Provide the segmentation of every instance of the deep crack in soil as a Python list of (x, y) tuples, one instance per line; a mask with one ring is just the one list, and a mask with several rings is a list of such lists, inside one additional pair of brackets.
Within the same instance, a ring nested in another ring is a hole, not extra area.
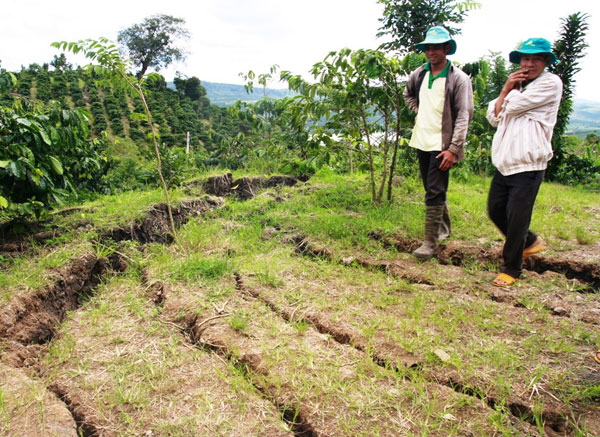
[[(537, 304), (549, 310), (553, 316), (568, 318), (574, 318), (586, 323), (600, 325), (600, 305), (592, 302), (585, 304), (585, 300), (580, 297), (580, 293), (574, 293), (563, 289), (561, 292), (546, 293)], [(383, 260), (375, 260), (358, 257), (352, 257), (352, 262), (367, 267), (380, 269), (415, 283), (434, 285), (432, 280), (422, 275), (417, 263), (399, 259), (391, 261)], [(496, 302), (505, 303), (520, 308), (525, 307), (523, 300), (528, 301), (527, 293), (521, 294), (528, 288), (513, 287), (509, 290), (501, 287), (496, 287), (487, 282), (474, 284), (474, 288), (484, 291), (490, 299)], [(453, 263), (444, 262), (444, 255), (441, 255), (440, 264), (450, 267), (462, 268), (461, 264), (457, 261)], [(459, 279), (453, 284), (448, 284), (449, 289), (464, 292), (464, 287), (461, 286)], [(486, 249), (481, 249), (482, 256), (479, 261), (493, 257), (492, 252)], [(407, 249), (418, 246), (419, 242), (415, 240), (403, 247)], [(454, 272), (453, 277), (464, 279), (467, 275)], [(527, 262), (532, 262), (535, 257), (531, 257)], [(530, 276), (539, 275), (535, 271)], [(321, 250), (312, 248), (312, 252)], [(551, 273), (558, 276), (560, 273)], [(388, 243), (383, 243), (388, 247)]]
[(101, 435), (100, 429), (89, 416), (90, 416), (86, 410), (81, 404), (80, 402), (75, 399), (69, 394), (67, 389), (59, 384), (54, 384), (50, 385), (49, 390), (55, 394), (65, 405), (70, 412), (77, 426), (78, 434), (82, 437), (96, 437)]
[[(50, 229), (46, 229), (45, 223), (29, 223), (23, 226), (24, 229), (20, 232), (16, 232), (6, 224), (4, 226), (10, 229), (0, 230), (0, 255), (7, 257), (19, 257), (31, 250), (37, 244), (43, 244), (48, 246), (48, 240), (55, 238), (63, 234), (66, 230), (60, 227), (52, 225)], [(70, 227), (69, 230), (92, 226), (89, 221), (83, 220)]]
[[(143, 219), (137, 220), (128, 226), (121, 226), (104, 233), (102, 239), (110, 238), (114, 241), (127, 241), (132, 240), (142, 243), (159, 242), (157, 243), (171, 244), (174, 240), (169, 225), (167, 205), (163, 203), (152, 206)], [(193, 216), (201, 216), (207, 211), (220, 206), (221, 202), (214, 198), (208, 196), (202, 199), (184, 201), (172, 210), (173, 219), (176, 227), (179, 227), (186, 223)]]
[(255, 196), (258, 191), (265, 188), (271, 188), (279, 186), (293, 186), (300, 182), (305, 182), (311, 177), (306, 175), (298, 177), (288, 176), (273, 176), (269, 178), (261, 177), (244, 177), (234, 180), (231, 172), (224, 175), (210, 177), (204, 182), (203, 187), (204, 191), (208, 194), (224, 197), (231, 194), (242, 200), (247, 200)]
[[(98, 258), (90, 254), (73, 260), (58, 273), (54, 285), (37, 293), (16, 299), (0, 311), (0, 340), (3, 344), (3, 361), (15, 367), (34, 365), (44, 346), (51, 341), (68, 312), (79, 308), (84, 300), (93, 293), (108, 268), (124, 271), (128, 265), (117, 252), (108, 258)], [(128, 227), (120, 227), (106, 232), (100, 239), (110, 238), (115, 241), (134, 240), (143, 243), (153, 242), (170, 243), (174, 240), (168, 225), (168, 212), (165, 204), (152, 206), (144, 218), (133, 223)], [(96, 436), (102, 433), (81, 403), (66, 388), (56, 383), (47, 388), (65, 405), (76, 423), (79, 435)], [(17, 256), (29, 248), (32, 241), (41, 242), (59, 235), (60, 229), (41, 232), (31, 227), (29, 234), (12, 234), (10, 239), (4, 237), (0, 249), (0, 253)], [(207, 210), (220, 206), (221, 202), (208, 196), (200, 200), (185, 201), (173, 209), (173, 217), (177, 227), (187, 222), (191, 216), (203, 215)], [(276, 177), (268, 180), (243, 178), (233, 189), (242, 188), (235, 193), (243, 199), (256, 188), (297, 184), (297, 178)], [(294, 408), (281, 404), (275, 404), (297, 436), (310, 437), (314, 434), (309, 424), (305, 422)], [(166, 298), (166, 290), (159, 284), (152, 284), (153, 301), (160, 306)], [(43, 369), (37, 368), (37, 372), (44, 373)]]
[[(242, 277), (236, 272), (235, 277), (238, 290), (247, 293), (260, 300), (272, 310), (288, 322), (298, 322), (303, 320), (312, 324), (319, 332), (329, 335), (340, 344), (349, 345), (370, 356), (375, 363), (384, 368), (391, 368), (398, 372), (402, 372), (409, 381), (414, 379), (410, 373), (404, 373), (396, 364), (401, 363), (404, 368), (410, 368), (417, 371), (423, 366), (412, 354), (390, 343), (384, 341), (378, 342), (370, 347), (359, 332), (349, 327), (342, 327), (339, 322), (334, 323), (315, 310), (305, 309), (301, 312), (293, 311), (280, 307), (266, 295), (257, 290), (244, 286)], [(437, 375), (426, 379), (450, 388), (458, 393), (468, 395), (484, 401), (491, 409), (495, 410), (500, 406), (495, 398), (483, 395), (481, 391), (469, 387), (451, 377), (446, 377), (442, 375)], [(534, 426), (537, 424), (532, 410), (521, 402), (515, 401), (507, 405), (508, 409), (516, 418)], [(543, 418), (546, 426), (559, 433), (563, 433), (567, 431), (564, 420), (557, 411), (543, 411)]]
[[(117, 253), (107, 258), (98, 258), (90, 254), (73, 260), (59, 272), (53, 286), (32, 295), (27, 295), (17, 299), (0, 311), (0, 340), (4, 345), (2, 360), (15, 367), (26, 367), (35, 363), (37, 357), (44, 348), (42, 347), (53, 339), (59, 326), (69, 312), (78, 309), (84, 300), (93, 294), (99, 283), (103, 274), (110, 268), (122, 271), (126, 265)], [(68, 393), (57, 386), (51, 386), (47, 389), (54, 393), (65, 405), (77, 425), (78, 433), (86, 437), (100, 435), (94, 424), (87, 419), (76, 401), (72, 400)], [(39, 373), (43, 373), (43, 369), (37, 369)]]
[[(400, 361), (405, 367), (419, 370), (421, 366), (419, 361), (406, 361), (406, 351), (399, 357), (395, 355), (399, 349), (387, 350), (382, 354), (378, 353), (377, 346), (370, 351), (365, 348), (365, 342), (360, 333), (351, 333), (347, 330), (341, 330), (333, 324), (325, 322), (318, 316), (316, 311), (304, 311), (302, 316), (295, 316), (282, 309), (274, 302), (258, 291), (249, 289), (244, 286), (241, 276), (236, 273), (236, 282), (239, 289), (247, 292), (261, 300), (275, 312), (288, 321), (297, 321), (301, 318), (311, 323), (321, 332), (331, 335), (336, 341), (353, 346), (359, 350), (367, 352), (378, 365), (399, 370), (396, 363)], [(434, 285), (432, 281), (417, 272), (418, 267), (410, 263), (397, 260), (393, 262), (385, 261), (376, 262), (360, 257), (352, 257), (347, 260), (338, 260), (330, 250), (313, 244), (308, 238), (300, 235), (286, 235), (283, 240), (293, 244), (296, 252), (304, 256), (323, 259), (331, 261), (339, 261), (343, 264), (350, 264), (354, 262), (364, 267), (379, 269), (396, 274), (414, 283)], [(441, 374), (423, 375), (431, 381), (447, 386), (457, 392), (481, 399), (492, 409), (496, 410), (499, 406), (498, 399), (484, 395), (484, 391), (463, 382), (456, 377)], [(563, 435), (570, 432), (564, 414), (552, 408), (544, 408), (542, 415), (546, 432), (550, 435)], [(505, 406), (514, 417), (533, 426), (537, 426), (535, 414), (532, 408), (518, 398), (514, 398)], [(421, 243), (414, 242), (407, 247), (417, 247)]]
[(21, 297), (0, 310), (0, 339), (17, 341), (20, 345), (44, 344), (51, 340), (56, 331), (57, 326), (65, 317), (67, 313), (79, 307), (82, 301), (92, 294), (102, 275), (109, 267), (122, 265), (117, 254), (107, 258), (98, 258), (90, 254), (73, 260), (57, 274), (57, 278), (53, 286), (34, 294)]
[[(530, 257), (524, 261), (523, 268), (541, 274), (547, 271), (551, 271), (563, 274), (569, 279), (576, 279), (589, 285), (592, 291), (600, 290), (600, 262), (589, 262), (563, 255), (552, 256), (543, 254), (539, 254)], [(440, 252), (437, 258), (441, 263), (462, 266), (468, 261), (476, 261), (482, 264), (491, 263), (497, 264), (502, 262), (501, 247), (488, 248), (474, 246), (461, 241), (452, 241), (440, 246)], [(380, 241), (384, 247), (393, 247), (400, 252), (411, 253), (421, 244), (420, 240), (400, 237), (396, 236), (388, 237), (379, 232), (373, 232), (369, 236), (375, 240)]]
[(318, 437), (312, 426), (304, 417), (304, 413), (299, 409), (288, 405), (270, 394), (265, 388), (260, 385), (255, 383), (251, 373), (262, 375), (264, 370), (251, 354), (245, 354), (240, 357), (236, 357), (226, 344), (213, 340), (209, 343), (202, 338), (202, 334), (209, 326), (209, 319), (199, 321), (197, 314), (193, 316), (188, 315), (186, 321), (186, 326), (183, 331), (189, 340), (191, 344), (197, 347), (209, 350), (225, 359), (234, 366), (257, 391), (265, 399), (272, 403), (281, 413), (284, 420), (288, 425), (296, 437)]
[(64, 403), (44, 387), (43, 383), (29, 376), (24, 370), (12, 367), (0, 361), (0, 392), (1, 396), (0, 411), (0, 435), (21, 436), (51, 436), (74, 437), (78, 435), (76, 422)]

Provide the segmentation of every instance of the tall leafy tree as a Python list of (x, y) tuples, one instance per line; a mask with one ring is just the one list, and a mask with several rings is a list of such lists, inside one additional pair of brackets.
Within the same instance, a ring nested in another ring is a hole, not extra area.
[(378, 0), (384, 7), (383, 17), (379, 19), (382, 23), (377, 36), (390, 36), (392, 40), (382, 44), (380, 48), (386, 50), (396, 50), (404, 54), (411, 51), (414, 45), (422, 40), (428, 29), (433, 26), (442, 25), (446, 27), (452, 35), (460, 33), (459, 27), (454, 26), (463, 22), (468, 11), (481, 6), (478, 2), (471, 0)]
[(559, 38), (554, 44), (553, 51), (559, 59), (558, 63), (553, 65), (548, 69), (560, 77), (563, 83), (563, 93), (553, 137), (554, 158), (549, 163), (547, 173), (549, 178), (556, 178), (560, 167), (567, 157), (566, 148), (567, 144), (564, 135), (566, 133), (573, 108), (573, 94), (575, 82), (575, 76), (580, 70), (579, 61), (585, 54), (585, 50), (588, 46), (585, 39), (588, 28), (588, 15), (580, 11), (562, 19), (562, 27)]
[(197, 77), (185, 78), (178, 76), (174, 78), (174, 83), (176, 88), (178, 92), (189, 98), (193, 101), (199, 100), (201, 97), (206, 96), (206, 89), (201, 85), (201, 81)]
[(71, 64), (67, 62), (66, 56), (62, 52), (59, 56), (55, 55), (53, 59), (50, 63), (50, 65), (54, 67), (57, 70), (63, 72), (72, 69), (72, 65)]
[(189, 39), (189, 31), (184, 27), (185, 23), (184, 19), (162, 14), (158, 14), (146, 18), (140, 23), (118, 32), (118, 42), (125, 47), (131, 60), (140, 69), (136, 74), (138, 79), (143, 77), (149, 67), (159, 69), (169, 65), (173, 62), (185, 59), (185, 51), (176, 45), (178, 39)]

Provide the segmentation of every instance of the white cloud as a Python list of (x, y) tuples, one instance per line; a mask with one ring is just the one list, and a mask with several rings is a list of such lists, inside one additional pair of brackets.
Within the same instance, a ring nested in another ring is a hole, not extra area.
[[(184, 18), (193, 37), (186, 45), (189, 53), (187, 61), (162, 72), (169, 81), (176, 71), (207, 81), (241, 83), (238, 73), (251, 70), (265, 73), (272, 64), (307, 77), (311, 66), (325, 57), (329, 51), (344, 48), (376, 48), (381, 41), (376, 39), (383, 7), (374, 0), (219, 0), (148, 0), (141, 2), (106, 0), (100, 3), (84, 4), (74, 0), (3, 0), (3, 23), (0, 27), (0, 60), (4, 69), (16, 70), (31, 63), (49, 62), (59, 52), (49, 46), (52, 41), (105, 37), (115, 40), (119, 30), (140, 22), (149, 15), (162, 13)], [(576, 96), (600, 101), (600, 88), (596, 86), (595, 66), (600, 65), (598, 54), (600, 2), (588, 0), (480, 0), (482, 6), (479, 10), (471, 11), (462, 26), (463, 35), (456, 37), (460, 49), (454, 58), (460, 62), (473, 61), (493, 50), (507, 56), (518, 42), (532, 36), (542, 36), (552, 41), (557, 37), (561, 18), (578, 11), (591, 13), (588, 56), (581, 62), (582, 70), (577, 77)]]

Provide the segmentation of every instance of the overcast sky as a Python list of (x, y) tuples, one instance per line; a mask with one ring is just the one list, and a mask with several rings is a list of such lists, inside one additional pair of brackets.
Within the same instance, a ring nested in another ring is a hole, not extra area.
[[(309, 70), (314, 63), (322, 60), (328, 52), (344, 48), (376, 48), (382, 41), (375, 37), (379, 27), (383, 7), (374, 0), (166, 0), (84, 2), (71, 0), (2, 0), (0, 32), (0, 60), (2, 68), (15, 71), (32, 63), (49, 62), (58, 51), (48, 46), (54, 41), (104, 37), (115, 40), (119, 30), (140, 22), (146, 17), (158, 13), (184, 18), (192, 37), (185, 45), (188, 55), (187, 60), (161, 72), (169, 82), (177, 71), (211, 82), (243, 83), (237, 73), (249, 71), (266, 72), (272, 63), (310, 79)], [(461, 63), (474, 61), (492, 50), (506, 56), (519, 42), (531, 37), (543, 37), (554, 42), (561, 27), (560, 19), (578, 11), (590, 14), (587, 56), (581, 63), (582, 70), (576, 77), (576, 98), (600, 101), (600, 87), (595, 83), (596, 69), (600, 64), (600, 0), (479, 0), (483, 7), (469, 13), (462, 27), (462, 35), (457, 36), (458, 50), (452, 59)], [(78, 58), (68, 55), (70, 61), (76, 63)]]

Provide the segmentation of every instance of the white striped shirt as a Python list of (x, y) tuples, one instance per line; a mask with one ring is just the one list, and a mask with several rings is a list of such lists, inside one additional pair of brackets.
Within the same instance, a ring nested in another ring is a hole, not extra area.
[(493, 139), (492, 148), (492, 162), (502, 175), (507, 176), (521, 172), (543, 170), (547, 168), (547, 163), (553, 156), (551, 141), (554, 127), (562, 94), (562, 82), (557, 75), (545, 71), (522, 90), (513, 89), (506, 96), (499, 114), (494, 116), (496, 99), (489, 103), (487, 114), (487, 118), (491, 125), (498, 127)]

